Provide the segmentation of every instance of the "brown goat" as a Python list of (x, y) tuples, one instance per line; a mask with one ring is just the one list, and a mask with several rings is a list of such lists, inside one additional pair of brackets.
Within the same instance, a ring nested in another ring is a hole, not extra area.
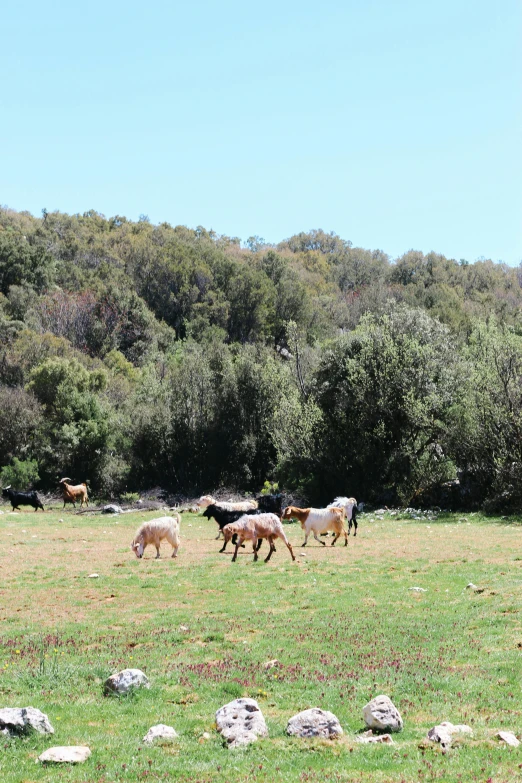
[(88, 506), (88, 500), (87, 487), (85, 483), (74, 485), (67, 483), (72, 480), (67, 477), (61, 479), (59, 483), (61, 487), (64, 504), (64, 509), (67, 502), (68, 503), (72, 503), (76, 508), (76, 502), (80, 501), (80, 507), (83, 507), (84, 502)]
[(303, 509), (292, 506), (289, 506), (283, 510), (282, 520), (288, 520), (295, 517), (300, 523), (302, 528), (305, 533), (305, 540), (302, 546), (306, 546), (310, 533), (313, 533), (315, 539), (325, 547), (325, 543), (318, 538), (318, 534), (332, 530), (336, 534), (331, 544), (334, 546), (341, 533), (344, 535), (346, 547), (348, 543), (348, 536), (343, 524), (344, 516), (344, 508), (335, 508), (319, 509), (309, 508)]
[(292, 547), (287, 538), (279, 518), (274, 513), (267, 513), (255, 515), (245, 515), (235, 522), (229, 524), (224, 527), (223, 531), (225, 538), (225, 546), (235, 533), (238, 537), (232, 562), (236, 560), (239, 547), (245, 541), (251, 541), (254, 549), (254, 561), (258, 561), (258, 543), (261, 539), (265, 539), (269, 542), (270, 550), (264, 562), (268, 562), (275, 550), (274, 539), (281, 538), (287, 547), (293, 560), (295, 560)]

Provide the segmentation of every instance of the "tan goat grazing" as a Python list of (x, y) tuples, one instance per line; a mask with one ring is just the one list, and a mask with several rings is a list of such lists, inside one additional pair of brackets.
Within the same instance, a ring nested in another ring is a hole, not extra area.
[(67, 477), (60, 480), (59, 484), (61, 487), (64, 504), (64, 509), (66, 504), (67, 503), (71, 503), (76, 507), (76, 502), (80, 501), (80, 507), (83, 507), (84, 502), (88, 506), (88, 500), (87, 487), (85, 483), (74, 485), (70, 484), (71, 479)]
[(157, 554), (155, 559), (160, 559), (160, 543), (164, 538), (173, 546), (172, 558), (177, 557), (178, 550), (180, 543), (179, 531), (180, 529), (180, 518), (177, 513), (176, 516), (167, 516), (154, 519), (145, 522), (138, 528), (131, 546), (137, 557), (142, 559), (146, 545), (153, 544), (156, 548)]
[(245, 515), (235, 522), (226, 525), (223, 529), (225, 540), (225, 546), (235, 533), (238, 537), (232, 562), (236, 560), (239, 547), (246, 541), (251, 541), (254, 549), (254, 561), (258, 561), (258, 543), (259, 539), (267, 539), (270, 546), (270, 551), (265, 559), (265, 563), (269, 561), (275, 549), (274, 542), (275, 538), (281, 538), (287, 547), (293, 560), (295, 560), (292, 547), (287, 538), (280, 520), (274, 513), (264, 513), (266, 514), (249, 515)]
[(318, 534), (332, 530), (335, 534), (332, 544), (333, 547), (341, 534), (344, 534), (346, 547), (348, 543), (348, 536), (343, 524), (344, 516), (344, 508), (335, 508), (319, 509), (309, 508), (303, 509), (291, 506), (289, 506), (283, 510), (282, 519), (287, 520), (295, 517), (300, 523), (302, 528), (305, 532), (305, 540), (302, 546), (306, 546), (309, 535), (313, 533), (315, 539), (325, 547), (325, 543), (318, 538)]

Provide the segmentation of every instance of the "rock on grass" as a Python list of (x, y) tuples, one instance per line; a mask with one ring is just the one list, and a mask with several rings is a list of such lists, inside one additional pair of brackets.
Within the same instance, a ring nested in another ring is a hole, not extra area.
[(148, 679), (144, 673), (138, 669), (125, 669), (120, 672), (115, 674), (108, 678), (104, 684), (104, 691), (105, 695), (124, 695), (138, 688), (150, 688), (150, 684)]
[(367, 726), (372, 729), (376, 729), (380, 731), (401, 731), (403, 727), (403, 721), (399, 712), (393, 704), (389, 697), (385, 695), (378, 695), (363, 708), (363, 718)]
[(301, 712), (292, 717), (288, 722), (287, 727), (287, 734), (306, 738), (317, 737), (331, 739), (341, 736), (343, 734), (343, 730), (338, 719), (333, 713), (317, 708), (312, 708)]
[(54, 730), (46, 714), (35, 708), (31, 707), (23, 708), (10, 708), (0, 709), (0, 730), (5, 730), (10, 734), (28, 734), (34, 731), (43, 734), (53, 734)]
[(87, 758), (91, 755), (90, 749), (86, 746), (57, 746), (48, 749), (38, 757), (38, 761), (44, 763), (68, 763), (73, 764), (85, 762)]
[(225, 740), (230, 748), (247, 745), (255, 741), (260, 737), (268, 736), (268, 732), (263, 715), (256, 701), (249, 698), (239, 698), (221, 707), (216, 713), (216, 723), (217, 729)]

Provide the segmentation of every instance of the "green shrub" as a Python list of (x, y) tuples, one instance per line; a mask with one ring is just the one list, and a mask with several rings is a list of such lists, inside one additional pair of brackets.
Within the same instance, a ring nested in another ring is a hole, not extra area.
[(131, 504), (136, 503), (139, 499), (139, 493), (133, 492), (128, 492), (121, 495), (120, 496), (120, 500), (124, 503)]
[(30, 460), (22, 461), (14, 457), (11, 464), (3, 468), (0, 472), (0, 482), (3, 487), (10, 485), (17, 489), (23, 489), (32, 487), (35, 483), (39, 481), (38, 465), (36, 460)]

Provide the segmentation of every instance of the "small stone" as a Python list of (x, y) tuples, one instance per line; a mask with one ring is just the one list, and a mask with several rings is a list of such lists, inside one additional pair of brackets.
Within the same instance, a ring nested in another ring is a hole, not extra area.
[(439, 743), (443, 748), (447, 748), (451, 745), (452, 739), (452, 733), (449, 727), (441, 725), (437, 725), (428, 731), (428, 739), (434, 742)]
[(201, 736), (201, 737), (203, 740), (207, 740), (211, 739), (211, 734), (208, 732), (203, 732), (203, 733)]
[(87, 758), (91, 755), (90, 749), (86, 746), (56, 746), (48, 749), (39, 756), (37, 761), (44, 763), (70, 763), (72, 764), (85, 762)]
[(280, 663), (278, 659), (273, 659), (268, 661), (266, 661), (263, 665), (263, 669), (267, 670), (271, 669), (280, 665)]
[(427, 590), (428, 589), (416, 586), (414, 587), (407, 588), (409, 589), (407, 590), (418, 592), (427, 592)]
[(218, 731), (227, 742), (229, 748), (247, 745), (255, 741), (260, 737), (267, 736), (268, 732), (264, 718), (256, 701), (249, 698), (239, 698), (225, 705), (216, 712), (216, 726)]
[(448, 721), (444, 721), (429, 730), (428, 737), (431, 741), (440, 743), (443, 748), (450, 747), (453, 737), (453, 735), (458, 733), (471, 735), (473, 732), (470, 726), (463, 724), (459, 724), (455, 725)]
[(104, 691), (105, 695), (114, 694), (120, 695), (141, 687), (150, 688), (150, 684), (148, 679), (144, 673), (138, 669), (126, 669), (113, 675), (107, 679), (104, 685)]
[(360, 736), (356, 737), (356, 742), (365, 744), (372, 743), (395, 744), (390, 734), (382, 734), (374, 735), (371, 729)]
[(94, 579), (95, 578), (99, 578), (99, 574), (95, 573), (91, 573), (93, 574), (90, 574), (88, 578)]
[(401, 731), (403, 727), (403, 721), (400, 714), (387, 695), (378, 695), (363, 708), (363, 718), (366, 724), (369, 728), (376, 729), (380, 731)]
[(162, 724), (157, 724), (159, 725), (152, 726), (144, 737), (143, 742), (147, 744), (154, 744), (156, 741), (171, 742), (178, 737), (177, 732), (172, 727)]
[(184, 625), (180, 625), (179, 628), (180, 631), (184, 632), (188, 632), (190, 630), (188, 626)]
[(46, 714), (35, 708), (31, 707), (23, 708), (8, 708), (0, 709), (0, 730), (7, 730), (9, 734), (27, 734), (33, 731), (43, 734), (53, 734), (54, 730)]
[(476, 585), (471, 582), (466, 585), (466, 589), (476, 590), (478, 589)]
[(507, 731), (499, 731), (495, 736), (502, 741), (509, 745), (513, 747), (517, 747), (520, 745), (520, 741), (517, 738), (514, 733)]
[(122, 513), (122, 509), (119, 505), (115, 504), (109, 504), (104, 506), (101, 513), (104, 514), (118, 514)]
[(343, 730), (338, 719), (333, 713), (317, 708), (312, 708), (301, 712), (294, 716), (288, 721), (287, 728), (287, 734), (306, 738), (315, 737), (319, 737), (327, 739), (331, 739), (339, 737), (343, 734)]
[(63, 521), (63, 518), (59, 518), (61, 519), (58, 519), (58, 523), (63, 523), (64, 519)]

